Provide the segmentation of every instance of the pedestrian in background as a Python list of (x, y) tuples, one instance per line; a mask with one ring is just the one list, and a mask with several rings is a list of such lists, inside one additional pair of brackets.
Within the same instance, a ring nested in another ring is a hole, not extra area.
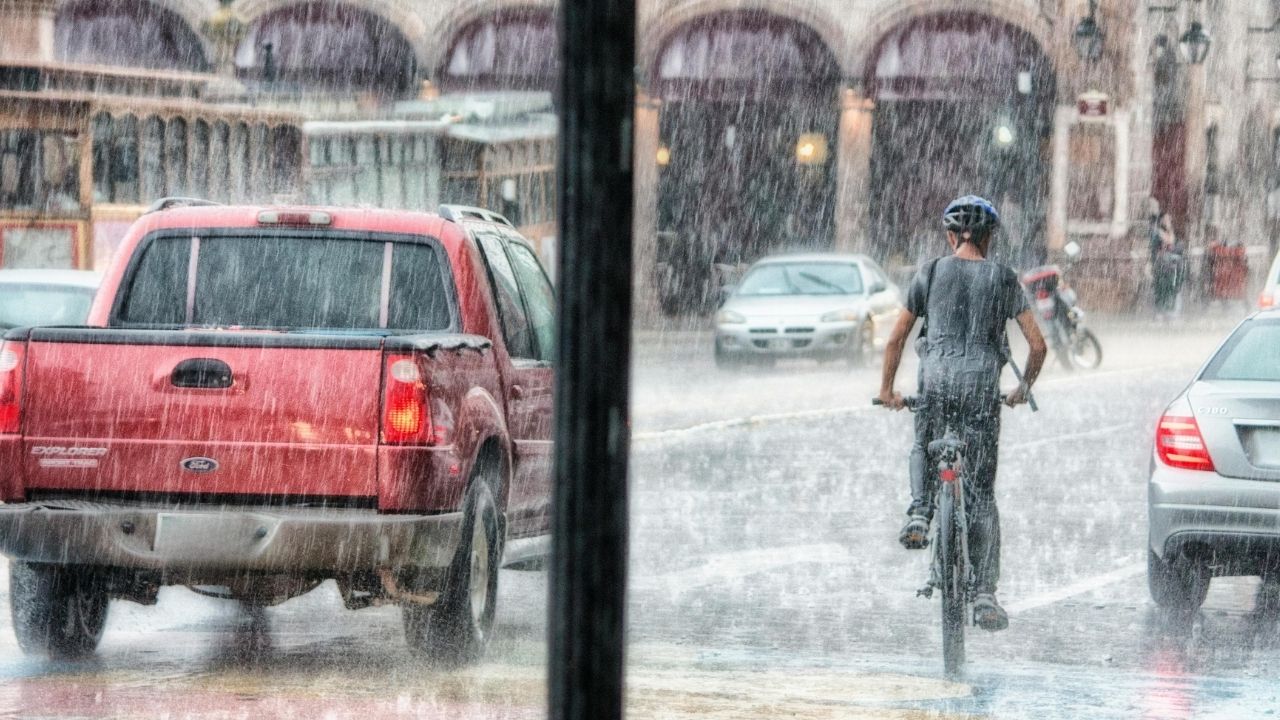
[(1178, 307), (1178, 298), (1184, 277), (1184, 254), (1173, 229), (1171, 216), (1166, 212), (1161, 215), (1152, 242), (1158, 241), (1152, 252), (1152, 263), (1153, 293), (1156, 316), (1157, 320), (1166, 321), (1173, 319), (1177, 315)]

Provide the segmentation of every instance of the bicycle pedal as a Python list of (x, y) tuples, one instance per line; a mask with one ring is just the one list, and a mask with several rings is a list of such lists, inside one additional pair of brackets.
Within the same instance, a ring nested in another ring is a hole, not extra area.
[(932, 585), (926, 585), (916, 591), (916, 597), (923, 597), (927, 599), (931, 599), (934, 589)]

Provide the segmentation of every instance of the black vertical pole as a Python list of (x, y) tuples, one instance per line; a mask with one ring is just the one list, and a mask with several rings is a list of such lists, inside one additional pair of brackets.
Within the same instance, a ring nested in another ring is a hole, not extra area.
[(635, 0), (562, 0), (560, 14), (561, 66), (559, 156), (560, 224), (560, 334), (556, 400), (556, 448), (549, 640), (549, 701), (552, 720), (610, 720), (623, 717), (624, 623), (627, 550), (627, 473), (629, 434), (629, 370), (632, 256), (632, 133), (635, 74)]

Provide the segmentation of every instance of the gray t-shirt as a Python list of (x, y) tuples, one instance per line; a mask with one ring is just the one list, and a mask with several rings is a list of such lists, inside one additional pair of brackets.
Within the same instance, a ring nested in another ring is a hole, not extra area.
[(989, 260), (974, 261), (948, 256), (935, 261), (930, 282), (928, 264), (917, 273), (908, 292), (907, 309), (927, 322), (926, 339), (918, 345), (926, 389), (941, 382), (993, 388), (998, 385), (1000, 371), (1007, 359), (1005, 333), (1007, 322), (1028, 308), (1027, 303), (1015, 272), (1003, 265)]

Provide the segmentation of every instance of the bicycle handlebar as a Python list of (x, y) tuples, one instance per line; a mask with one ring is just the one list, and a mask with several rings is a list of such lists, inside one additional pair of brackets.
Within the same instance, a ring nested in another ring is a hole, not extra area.
[[(918, 396), (903, 396), (904, 406), (910, 411), (914, 412), (922, 405), (922, 399)], [(877, 397), (871, 400), (873, 406), (884, 406), (884, 403)], [(1004, 404), (1008, 398), (1008, 394), (1001, 394), (999, 398), (999, 403)], [(1032, 406), (1033, 411), (1036, 409)]]

